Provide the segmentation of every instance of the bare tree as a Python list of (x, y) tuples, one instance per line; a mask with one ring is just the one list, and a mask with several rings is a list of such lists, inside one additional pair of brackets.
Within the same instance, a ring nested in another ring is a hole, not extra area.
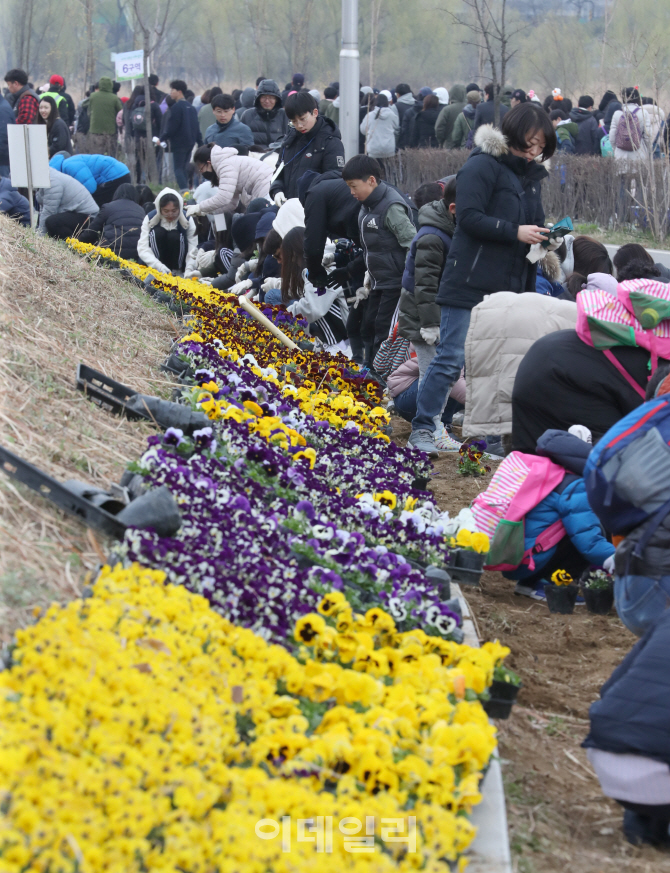
[(466, 14), (455, 13), (450, 10), (445, 10), (454, 22), (470, 31), (472, 39), (463, 43), (471, 45), (484, 55), (487, 65), (490, 69), (494, 98), (494, 119), (496, 126), (500, 125), (500, 92), (504, 84), (509, 64), (519, 50), (514, 44), (516, 37), (530, 26), (527, 22), (510, 27), (507, 19), (508, 7), (508, 0), (461, 0), (466, 8)]
[(148, 67), (150, 57), (156, 50), (164, 36), (166, 31), (172, 0), (165, 0), (165, 6), (161, 13), (161, 0), (156, 0), (155, 7), (154, 23), (149, 25), (150, 10), (143, 11), (141, 0), (133, 0), (133, 12), (142, 36), (143, 60), (143, 84), (145, 100), (146, 163), (147, 180), (149, 184), (157, 181), (158, 175), (152, 137), (151, 110), (151, 100)]
[(375, 78), (375, 56), (378, 39), (379, 26), (379, 22), (383, 0), (371, 0), (371, 19), (370, 42), (369, 77), (370, 86), (374, 86)]

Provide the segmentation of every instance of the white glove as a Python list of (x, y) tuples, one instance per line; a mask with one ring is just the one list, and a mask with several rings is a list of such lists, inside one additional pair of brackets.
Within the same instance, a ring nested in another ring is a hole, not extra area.
[(168, 147), (166, 142), (160, 142), (160, 144), (161, 148), (166, 149)]
[(201, 215), (200, 204), (194, 204), (187, 207), (186, 212), (186, 216), (189, 217), (196, 215)]
[(535, 264), (544, 257), (547, 251), (540, 242), (535, 244), (531, 245), (530, 249), (526, 257), (530, 263)]
[(440, 330), (439, 326), (433, 326), (435, 327), (420, 328), (420, 334), (425, 343), (432, 346), (438, 343), (440, 336)]
[(364, 287), (368, 289), (368, 294), (371, 289), (371, 276), (370, 274), (367, 270), (364, 277)]
[(281, 289), (281, 278), (267, 278), (263, 283), (261, 287), (264, 293), (266, 293), (270, 290), (275, 289)]
[(207, 277), (209, 278), (201, 277), (199, 281), (204, 284), (211, 285), (214, 279), (213, 277)]
[(251, 271), (249, 266), (249, 262), (244, 262), (237, 270), (235, 276), (235, 282), (238, 283), (242, 282), (245, 278)]
[(232, 293), (239, 295), (251, 288), (253, 284), (251, 280), (239, 281), (228, 289)]
[(251, 258), (247, 263), (249, 267), (250, 272), (254, 272), (258, 266), (259, 260), (258, 258)]
[(370, 287), (363, 286), (358, 288), (356, 292), (354, 301), (353, 308), (357, 308), (360, 303), (368, 298), (370, 291)]
[(152, 142), (154, 145), (158, 145), (160, 142), (159, 137), (155, 136), (153, 137), (152, 138)]
[(184, 274), (184, 278), (189, 279), (199, 279), (201, 276), (201, 272), (195, 268), (191, 270), (186, 270)]
[(216, 253), (214, 250), (206, 251), (202, 249), (198, 249), (196, 255), (196, 265), (199, 270), (207, 269), (213, 266), (216, 257)]
[(275, 195), (274, 202), (279, 208), (285, 203), (287, 199), (284, 193), (280, 191)]
[(614, 573), (615, 555), (613, 554), (605, 560), (603, 564), (603, 569), (609, 574)]
[(322, 264), (325, 267), (332, 265), (334, 263), (335, 257), (333, 253), (323, 255)]

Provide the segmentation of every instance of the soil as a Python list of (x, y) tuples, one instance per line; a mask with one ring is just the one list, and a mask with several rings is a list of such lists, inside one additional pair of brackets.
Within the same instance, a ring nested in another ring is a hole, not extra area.
[[(622, 624), (613, 609), (609, 616), (591, 615), (582, 605), (570, 616), (550, 614), (546, 605), (513, 594), (514, 583), (495, 573), (484, 573), (480, 587), (464, 586), (464, 593), (473, 611), (480, 639), (498, 639), (512, 650), (505, 662), (521, 676), (523, 685), (510, 719), (497, 722), (501, 762), (506, 794), (510, 842), (514, 873), (664, 873), (670, 870), (670, 854), (653, 848), (637, 849), (626, 842), (621, 832), (622, 808), (603, 794), (581, 744), (588, 731), (588, 710), (603, 684), (637, 640)], [(440, 507), (455, 515), (488, 485), (497, 465), (493, 462), (491, 474), (477, 478), (458, 475), (458, 454), (446, 454), (434, 462), (435, 472), (430, 485)], [(394, 440), (404, 445), (411, 429), (402, 419), (393, 418)]]

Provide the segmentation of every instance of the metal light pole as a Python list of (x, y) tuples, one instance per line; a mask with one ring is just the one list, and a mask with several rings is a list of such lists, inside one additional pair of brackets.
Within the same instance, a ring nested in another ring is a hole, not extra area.
[(342, 30), (340, 60), (340, 110), (339, 115), (340, 127), (347, 160), (359, 153), (359, 101), (360, 85), (358, 39), (358, 0), (342, 0)]

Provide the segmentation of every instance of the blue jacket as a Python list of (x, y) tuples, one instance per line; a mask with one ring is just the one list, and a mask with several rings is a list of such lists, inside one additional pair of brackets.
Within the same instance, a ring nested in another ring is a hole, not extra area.
[(9, 166), (8, 138), (7, 133), (7, 126), (11, 124), (15, 124), (15, 119), (14, 112), (8, 101), (0, 95), (0, 165)]
[[(568, 471), (563, 482), (525, 516), (525, 549), (532, 548), (539, 535), (558, 520), (562, 521), (568, 536), (573, 544), (588, 562), (596, 566), (602, 566), (604, 561), (614, 553), (614, 547), (604, 536), (599, 520), (590, 507), (582, 474), (591, 446), (577, 437), (561, 430), (548, 430), (538, 439), (536, 454), (549, 457)], [(522, 579), (537, 572), (549, 563), (556, 551), (554, 547), (546, 551), (534, 555), (535, 569), (531, 571), (525, 565), (505, 575), (509, 578)]]
[(250, 128), (233, 116), (231, 120), (228, 124), (224, 125), (216, 121), (206, 129), (204, 141), (206, 143), (213, 142), (222, 148), (232, 146), (242, 145), (247, 147), (254, 145), (254, 137)]
[(618, 754), (632, 754), (644, 756), (670, 765), (670, 674), (667, 666), (670, 647), (670, 610), (665, 610), (616, 669), (600, 691), (601, 699), (592, 704), (590, 710), (591, 729), (583, 745)]
[(169, 142), (171, 150), (189, 150), (196, 144), (201, 145), (202, 141), (197, 112), (187, 100), (183, 99), (173, 104), (169, 111), (163, 136)]
[(24, 226), (29, 226), (30, 220), (30, 210), (28, 201), (17, 189), (12, 186), (9, 178), (5, 177), (0, 177), (0, 211), (8, 216), (17, 220)]
[(76, 179), (91, 193), (95, 192), (98, 186), (114, 180), (129, 174), (128, 166), (109, 156), (99, 155), (79, 154), (69, 157), (56, 154), (49, 163), (51, 167)]

